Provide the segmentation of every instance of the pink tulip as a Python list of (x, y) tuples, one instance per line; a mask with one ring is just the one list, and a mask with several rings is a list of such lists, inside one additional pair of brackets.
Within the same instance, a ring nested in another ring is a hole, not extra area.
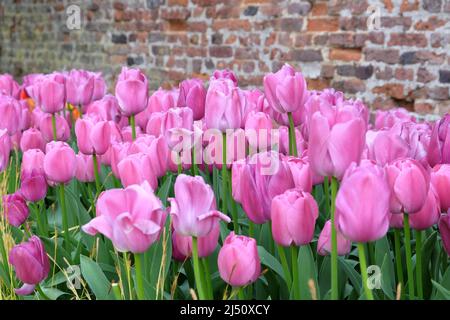
[(409, 216), (409, 220), (411, 228), (417, 230), (424, 230), (429, 228), (438, 223), (440, 216), (441, 211), (440, 206), (439, 199), (435, 191), (433, 186), (430, 186), (428, 194), (425, 203), (421, 209), (417, 212)]
[(77, 144), (79, 148), (80, 152), (89, 155), (94, 153), (100, 155), (104, 154), (108, 149), (110, 144), (111, 134), (111, 130), (109, 122), (105, 121), (95, 122), (86, 117), (82, 119), (78, 119), (75, 125), (75, 131), (77, 138)]
[(407, 157), (409, 151), (409, 147), (406, 141), (392, 131), (382, 130), (374, 133), (373, 141), (367, 143), (367, 137), (369, 137), (369, 131), (366, 137), (366, 142), (368, 146), (368, 159), (374, 160), (376, 162), (380, 165), (384, 166), (388, 163), (398, 159)]
[(270, 117), (271, 115), (269, 111), (272, 110), (268, 104), (267, 100), (266, 100), (263, 92), (258, 89), (253, 89), (249, 90), (242, 90), (243, 95), (244, 94), (246, 102), (242, 111), (243, 122), (244, 126), (248, 117), (251, 113), (262, 112), (269, 114)]
[(72, 148), (66, 143), (57, 141), (59, 142), (49, 142), (46, 147), (46, 154), (44, 158), (44, 169), (47, 179), (52, 182), (57, 183), (68, 183), (75, 176), (77, 164), (76, 155)]
[(398, 108), (385, 111), (381, 110), (377, 110), (376, 114), (375, 123), (375, 129), (391, 128), (398, 123), (406, 122), (415, 121), (415, 117), (409, 113), (406, 109), (402, 108)]
[(450, 116), (447, 114), (442, 118), (436, 126), (438, 126), (438, 133), (440, 142), (441, 150), (441, 155), (442, 163), (450, 163)]
[(45, 153), (38, 149), (29, 149), (23, 153), (22, 159), (21, 170), (21, 175), (23, 175), (25, 171), (26, 172), (31, 172), (32, 170), (36, 170), (42, 172), (44, 172), (44, 163)]
[(176, 108), (179, 94), (178, 89), (166, 90), (160, 88), (151, 95), (148, 101), (148, 104), (145, 110), (136, 115), (136, 124), (143, 130), (147, 129), (147, 124), (150, 118), (153, 113), (161, 112), (165, 112), (172, 108)]
[[(331, 220), (327, 220), (319, 236), (317, 247), (317, 251), (320, 255), (325, 256), (330, 254), (332, 250), (331, 235)], [(351, 241), (347, 240), (337, 229), (337, 252), (339, 256), (343, 256), (347, 254), (351, 251)]]
[(45, 174), (42, 168), (30, 169), (32, 170), (23, 171), (21, 174), (21, 179), (20, 192), (27, 201), (36, 202), (44, 199), (47, 193), (47, 182), (45, 178)]
[(72, 69), (67, 75), (65, 84), (66, 88), (67, 102), (75, 106), (83, 106), (89, 104), (92, 100), (94, 89), (94, 79), (93, 74), (84, 70), (78, 70)]
[[(233, 197), (237, 202), (241, 203), (244, 210), (250, 220), (255, 223), (260, 224), (264, 223), (270, 219), (271, 204), (273, 197), (283, 193), (287, 190), (295, 187), (294, 178), (287, 162), (282, 159), (275, 151), (256, 154), (248, 159), (235, 162), (232, 169), (232, 193)], [(298, 176), (298, 182), (301, 180)]]
[(157, 138), (153, 136), (147, 135), (143, 135), (135, 140), (130, 146), (128, 150), (127, 149), (128, 154), (142, 153), (147, 155), (152, 171), (157, 177), (161, 177), (165, 175), (168, 168), (169, 151), (166, 140), (161, 136)]
[(94, 87), (92, 97), (92, 101), (94, 101), (102, 99), (106, 94), (107, 90), (107, 86), (101, 72), (97, 72), (95, 73), (91, 73), (91, 74), (94, 79)]
[(433, 168), (431, 172), (431, 182), (437, 194), (440, 201), (440, 206), (443, 213), (450, 209), (450, 164), (441, 164), (443, 165), (438, 165)]
[[(420, 210), (425, 203), (428, 193), (430, 182), (430, 174), (424, 169), (422, 165), (415, 160), (411, 159), (400, 159), (386, 166), (387, 179), (391, 189), (390, 210), (393, 213), (400, 213), (400, 212), (412, 214)], [(414, 189), (410, 187), (414, 185)]]
[(449, 213), (441, 216), (438, 224), (443, 246), (449, 257), (450, 255), (450, 211)]
[(14, 79), (10, 74), (4, 74), (0, 75), (0, 93), (3, 94), (11, 96), (17, 99), (19, 98), (19, 94), (20, 88), (16, 81)]
[(120, 112), (118, 104), (116, 97), (110, 95), (106, 95), (100, 99), (93, 102), (87, 107), (86, 113), (89, 117), (98, 121), (111, 121), (118, 122), (120, 118)]
[(203, 85), (203, 81), (199, 79), (193, 78), (195, 79), (188, 79), (181, 82), (179, 86), (179, 95), (177, 103), (177, 107), (187, 107), (193, 110), (193, 120), (199, 120), (203, 118), (205, 111), (205, 106), (206, 90)]
[[(403, 222), (404, 218), (402, 213), (398, 213), (392, 214), (394, 213), (389, 213), (389, 224), (390, 228), (399, 229), (403, 229)], [(410, 220), (412, 216), (411, 214), (410, 218)]]
[(130, 251), (134, 253), (142, 253), (148, 250), (151, 244), (159, 240), (160, 235), (165, 223), (167, 214), (162, 205), (161, 201), (155, 195), (148, 184), (144, 183), (143, 185), (134, 185), (121, 189), (111, 189), (106, 191), (101, 194), (97, 202), (96, 209), (96, 217), (87, 224), (82, 227), (83, 231), (91, 235), (102, 234), (111, 240), (114, 246), (118, 251), (125, 252)]
[[(55, 115), (56, 117), (56, 136), (58, 141), (65, 141), (69, 140), (70, 136), (70, 129), (68, 123), (65, 118), (59, 115)], [(53, 138), (52, 116), (49, 114), (44, 114), (41, 119), (39, 124), (39, 128), (45, 141), (50, 142), (48, 141), (53, 141), (54, 137)]]
[(266, 113), (260, 112), (251, 112), (247, 117), (245, 124), (245, 131), (250, 145), (253, 149), (258, 150), (258, 149), (264, 151), (271, 147), (271, 139), (272, 131), (273, 127), (271, 118)]
[(148, 82), (146, 77), (140, 70), (123, 67), (118, 79), (115, 90), (116, 96), (118, 100), (119, 107), (123, 115), (129, 116), (138, 114), (146, 108), (148, 99)]
[(390, 192), (383, 169), (371, 162), (367, 161), (363, 161), (359, 167), (354, 163), (348, 168), (344, 176), (336, 198), (336, 211), (335, 222), (338, 230), (348, 239), (354, 242), (367, 242), (374, 241), (383, 237), (386, 233), (389, 227), (389, 202)]
[(222, 248), (220, 249), (218, 257), (218, 267), (221, 278), (230, 285), (236, 287), (244, 286), (254, 282), (258, 279), (261, 273), (261, 267), (260, 260), (255, 239), (240, 235), (236, 235), (232, 231), (225, 240)]
[(243, 106), (246, 102), (246, 98), (241, 89), (235, 87), (232, 81), (227, 79), (219, 79), (211, 82), (208, 89), (205, 104), (205, 120), (207, 128), (214, 129), (218, 129), (223, 132), (227, 129), (232, 129), (241, 128), (243, 116), (242, 114)]
[[(124, 142), (131, 142), (133, 141), (132, 134), (132, 130), (130, 126), (122, 127), (121, 134)], [(135, 127), (136, 131), (136, 136), (138, 137), (142, 135), (143, 133), (140, 127), (136, 126), (138, 127)]]
[(9, 159), (11, 148), (11, 142), (10, 137), (6, 129), (0, 129), (0, 173), (4, 171), (5, 170), (9, 163)]
[[(206, 236), (198, 238), (198, 254), (200, 258), (207, 257), (212, 254), (215, 250), (217, 246), (220, 234), (220, 223), (216, 222), (213, 226), (212, 230)], [(192, 237), (186, 236), (178, 235), (176, 231), (173, 231), (172, 236), (172, 243), (174, 258), (179, 261), (183, 261), (192, 256)]]
[(113, 173), (115, 177), (120, 178), (119, 169), (118, 170), (118, 165), (128, 154), (128, 149), (130, 148), (131, 144), (132, 143), (126, 142), (121, 142), (111, 145), (111, 151), (110, 149), (111, 155), (111, 168)]
[(309, 143), (308, 156), (311, 164), (311, 168), (316, 174), (324, 176), (334, 176), (340, 179), (349, 165), (353, 162), (359, 163), (363, 151), (365, 140), (366, 124), (359, 109), (350, 103), (342, 106), (328, 105), (326, 101), (323, 101), (319, 110), (313, 113), (309, 127)]
[(35, 128), (31, 128), (23, 132), (20, 143), (20, 147), (22, 151), (23, 152), (24, 152), (30, 149), (39, 149), (43, 151), (45, 150), (45, 146), (46, 142), (45, 142), (41, 132)]
[(186, 236), (203, 237), (209, 234), (212, 230), (216, 222), (220, 219), (230, 223), (230, 218), (217, 210), (215, 200), (214, 193), (211, 187), (205, 183), (201, 176), (194, 177), (181, 174), (176, 179), (174, 187), (175, 198), (170, 198), (171, 208), (170, 213), (173, 219), (173, 226), (176, 232), (180, 235)]
[(266, 96), (270, 106), (276, 111), (280, 113), (285, 113), (298, 111), (298, 110), (303, 108), (308, 96), (308, 93), (305, 79), (301, 73), (297, 72), (289, 65), (285, 64), (278, 72), (267, 74), (264, 78), (264, 88)]
[(150, 165), (149, 156), (143, 153), (135, 153), (127, 156), (119, 162), (117, 167), (119, 172), (119, 176), (123, 186), (127, 187), (134, 184), (141, 184), (147, 181), (154, 191), (157, 188), (158, 184), (157, 178)]
[(271, 211), (272, 231), (274, 241), (279, 244), (287, 247), (293, 244), (299, 246), (307, 244), (311, 242), (314, 236), (315, 223), (318, 216), (318, 206), (312, 195), (297, 189), (290, 189), (272, 199)]
[[(77, 164), (76, 173), (75, 175), (76, 179), (82, 182), (91, 182), (95, 181), (94, 167), (93, 160), (93, 156), (91, 155), (87, 155), (80, 153), (76, 155)], [(99, 173), (101, 169), (99, 163), (97, 169)]]
[(65, 106), (66, 100), (65, 79), (64, 75), (56, 73), (42, 76), (36, 84), (36, 89), (34, 89), (37, 95), (35, 100), (44, 112), (49, 113), (55, 113), (61, 111)]
[(221, 70), (215, 70), (211, 78), (211, 81), (216, 80), (223, 79), (227, 79), (231, 80), (235, 87), (236, 86), (238, 85), (238, 81), (236, 76), (233, 71), (232, 71), (228, 69), (223, 69)]
[(14, 268), (18, 279), (23, 282), (23, 286), (19, 289), (15, 289), (16, 294), (21, 295), (30, 295), (34, 290), (35, 286), (45, 279), (46, 279), (50, 270), (50, 264), (43, 243), (38, 237), (33, 235), (29, 240), (13, 247), (9, 253), (9, 261)]
[(312, 175), (310, 168), (309, 161), (305, 158), (291, 157), (287, 157), (283, 159), (287, 164), (290, 170), (293, 180), (295, 187), (296, 188), (309, 193), (312, 191), (312, 186), (313, 182)]
[(5, 216), (10, 225), (17, 227), (19, 227), (25, 222), (29, 215), (29, 209), (27, 205), (26, 201), (19, 191), (15, 193), (3, 196), (2, 198), (3, 210)]
[(0, 130), (5, 129), (8, 131), (9, 135), (13, 135), (20, 129), (20, 125), (22, 116), (21, 106), (17, 100), (12, 97), (3, 95), (0, 94)]

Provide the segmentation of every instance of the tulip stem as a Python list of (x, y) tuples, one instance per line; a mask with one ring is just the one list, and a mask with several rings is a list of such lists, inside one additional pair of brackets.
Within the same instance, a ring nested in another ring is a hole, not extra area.
[(129, 118), (129, 120), (132, 132), (132, 140), (134, 141), (136, 138), (136, 134), (135, 119), (135, 115), (131, 115)]
[[(337, 240), (337, 234), (335, 226), (335, 203), (337, 192), (337, 181), (335, 177), (332, 177), (331, 184), (331, 240), (332, 244), (331, 257), (331, 296), (332, 300), (336, 300), (339, 298), (338, 291), (338, 263)], [(327, 177), (324, 178), (327, 180)]]
[(52, 129), (53, 137), (54, 141), (57, 141), (57, 135), (56, 120), (56, 116), (54, 112), (52, 115)]
[(283, 246), (279, 245), (277, 245), (278, 251), (282, 265), (285, 277), (285, 279), (289, 292), (291, 291), (292, 285), (292, 280), (291, 275), (289, 269), (288, 263), (286, 257), (285, 251)]
[(210, 270), (209, 269), (209, 264), (208, 257), (206, 257), (201, 259), (202, 261), (203, 269), (203, 273), (206, 279), (206, 287), (209, 299), (213, 299), (214, 298), (213, 294), (213, 290), (212, 286)]
[(96, 189), (96, 193), (95, 200), (97, 199), (101, 191), (101, 185), (99, 173), (98, 168), (98, 162), (96, 153), (93, 153), (93, 163), (94, 169), (93, 167), (94, 172)]
[(122, 300), (121, 289), (120, 291), (119, 284), (117, 283), (112, 283), (111, 288), (112, 286), (113, 295), (114, 293), (115, 300)]
[(36, 288), (38, 292), (40, 297), (42, 297), (43, 300), (51, 300), (43, 291), (39, 283), (38, 285), (37, 283)]
[(404, 222), (405, 244), (406, 259), (407, 269), (408, 281), (409, 300), (410, 300), (414, 299), (414, 278), (412, 264), (411, 240), (410, 228), (409, 223), (409, 217), (407, 213), (404, 213)]
[(294, 299), (299, 300), (300, 298), (299, 276), (298, 265), (298, 250), (297, 246), (293, 245), (291, 245), (291, 259), (292, 267), (293, 283), (292, 287), (294, 291)]
[[(395, 251), (395, 255), (397, 274), (397, 280), (400, 284), (401, 288), (403, 287), (404, 283), (403, 271), (402, 266), (401, 246), (400, 239), (400, 230), (398, 229), (394, 229), (394, 233)], [(401, 292), (403, 293), (403, 289)]]
[(365, 295), (367, 300), (373, 300), (373, 296), (372, 292), (369, 288), (368, 285), (367, 268), (366, 261), (364, 244), (362, 243), (357, 243), (358, 252), (360, 264), (360, 269), (362, 280), (362, 285), (364, 289)]
[(195, 146), (193, 146), (191, 150), (191, 172), (193, 176), (196, 176), (198, 173), (198, 169), (195, 160)]
[(295, 127), (292, 114), (291, 112), (288, 112), (289, 126), (289, 139), (290, 155), (296, 156), (297, 157), (298, 155), (296, 139), (295, 131)]
[(233, 178), (232, 177), (227, 171), (227, 179), (228, 191), (230, 196), (231, 208), (231, 213), (233, 221), (233, 228), (235, 233), (239, 233), (238, 213), (237, 208), (236, 202), (234, 200), (232, 196), (232, 181), (229, 180)]
[(138, 300), (145, 300), (144, 282), (143, 259), (143, 254), (136, 253), (134, 254), (135, 262), (135, 270), (136, 284), (137, 294)]
[(328, 212), (325, 213), (327, 213), (327, 217), (331, 217), (330, 206), (330, 194), (329, 181), (328, 177), (324, 177), (323, 188), (324, 195), (325, 199), (326, 206), (325, 207)]
[[(225, 131), (222, 136), (223, 136), (223, 143), (222, 150), (223, 148), (222, 165), (222, 210), (223, 214), (227, 215), (227, 192), (228, 194), (227, 182), (228, 178), (227, 177), (228, 174), (227, 169), (226, 159), (227, 159), (226, 155), (227, 149), (227, 139)], [(233, 224), (237, 223), (237, 221), (235, 222), (233, 218)]]
[(249, 225), (249, 237), (254, 238), (255, 238), (255, 224), (250, 220), (248, 221)]
[(417, 287), (419, 299), (423, 300), (423, 292), (422, 271), (422, 231), (420, 230), (416, 230), (415, 235), (416, 233), (416, 267)]
[(205, 300), (206, 298), (203, 288), (201, 278), (200, 268), (198, 252), (198, 241), (197, 237), (192, 237), (192, 250), (194, 269), (194, 273), (197, 289), (199, 295), (199, 299), (201, 300)]
[(65, 248), (68, 253), (70, 253), (70, 240), (67, 211), (66, 207), (65, 196), (65, 188), (64, 184), (60, 184), (58, 187), (59, 191), (60, 202), (62, 214), (62, 223), (64, 235)]

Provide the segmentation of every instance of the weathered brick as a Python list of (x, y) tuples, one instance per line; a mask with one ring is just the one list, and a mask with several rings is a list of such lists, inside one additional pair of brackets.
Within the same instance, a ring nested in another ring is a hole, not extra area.
[(388, 43), (388, 46), (403, 46), (422, 47), (426, 47), (428, 43), (426, 36), (424, 34), (414, 33), (392, 33), (390, 39)]
[(439, 70), (439, 81), (442, 83), (450, 83), (450, 70)]
[(433, 13), (437, 13), (441, 11), (442, 5), (442, 0), (423, 0), (423, 8), (428, 11)]
[(332, 85), (336, 90), (346, 92), (344, 93), (354, 94), (358, 92), (362, 92), (366, 90), (366, 86), (364, 81), (357, 79), (347, 79), (349, 80), (344, 80), (336, 81), (332, 82)]
[(124, 34), (113, 34), (112, 37), (112, 42), (115, 43), (119, 44), (123, 44), (127, 43), (127, 36)]
[(358, 61), (360, 60), (362, 55), (361, 50), (355, 49), (350, 49), (332, 48), (329, 53), (329, 59), (332, 60), (353, 61)]
[(395, 79), (400, 80), (407, 80), (412, 81), (414, 76), (414, 72), (413, 69), (400, 68), (396, 68), (398, 69), (395, 69), (395, 74), (394, 72)]
[(393, 98), (398, 99), (402, 99), (405, 97), (404, 92), (404, 87), (402, 84), (392, 83), (388, 83), (390, 84), (385, 84), (381, 86), (378, 86), (372, 89), (372, 92), (378, 94), (384, 94)]
[(374, 69), (372, 65), (366, 66), (345, 65), (341, 65), (337, 67), (337, 73), (342, 76), (356, 77), (362, 80), (366, 80), (370, 78), (373, 74)]
[(307, 31), (314, 32), (322, 32), (326, 31), (330, 32), (333, 31), (337, 31), (339, 28), (339, 20), (336, 18), (316, 18), (314, 19), (309, 19), (307, 25)]
[(328, 7), (327, 2), (323, 1), (325, 2), (316, 2), (313, 4), (312, 11), (311, 11), (313, 16), (324, 16), (328, 14)]
[(368, 61), (375, 61), (384, 62), (390, 64), (394, 64), (399, 62), (400, 61), (400, 57), (399, 50), (393, 49), (380, 49), (364, 48), (365, 59)]
[(293, 59), (297, 61), (308, 62), (322, 61), (323, 60), (322, 53), (320, 50), (316, 50), (310, 49), (312, 50), (293, 50)]
[(425, 68), (422, 67), (417, 70), (417, 81), (423, 83), (427, 83), (432, 81), (436, 79), (437, 77), (426, 68)]
[(256, 6), (248, 6), (244, 11), (244, 16), (254, 16), (256, 15), (258, 11), (258, 7)]
[(415, 11), (419, 9), (419, 0), (402, 0), (401, 6), (400, 7), (400, 11), (401, 13), (406, 12)]
[(414, 26), (416, 30), (425, 31), (433, 31), (445, 25), (446, 21), (435, 16), (431, 16), (428, 20), (424, 21), (418, 21)]
[(393, 78), (393, 69), (390, 67), (385, 67), (384, 69), (380, 69), (378, 66), (375, 70), (375, 73), (376, 79), (383, 80), (389, 80)]
[(303, 21), (301, 18), (285, 18), (280, 20), (280, 29), (283, 31), (295, 32), (295, 31), (299, 32), (301, 30)]
[(223, 58), (230, 57), (233, 55), (233, 51), (232, 47), (228, 46), (212, 46), (209, 48), (209, 52), (210, 56), (215, 57)]
[(446, 100), (450, 98), (449, 93), (449, 87), (447, 86), (445, 87), (434, 87), (428, 88), (428, 98), (436, 100)]

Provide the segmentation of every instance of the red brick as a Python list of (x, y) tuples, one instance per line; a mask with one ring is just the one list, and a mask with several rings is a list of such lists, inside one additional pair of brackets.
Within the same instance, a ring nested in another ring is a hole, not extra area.
[(326, 16), (328, 13), (328, 6), (326, 2), (317, 2), (313, 4), (313, 5), (311, 13), (314, 16)]
[(393, 98), (398, 99), (402, 99), (405, 97), (404, 92), (404, 86), (401, 84), (385, 84), (381, 86), (378, 86), (372, 89), (372, 92), (378, 94), (384, 94)]
[(362, 55), (361, 50), (355, 49), (349, 49), (331, 48), (329, 54), (329, 59), (332, 60), (353, 61), (358, 61), (360, 60)]
[(400, 12), (402, 13), (404, 12), (415, 11), (419, 9), (419, 0), (403, 0), (400, 7)]
[(383, 0), (385, 7), (387, 10), (387, 11), (391, 13), (393, 10), (394, 6), (392, 2), (392, 0)]
[(446, 21), (438, 18), (439, 17), (434, 16), (432, 17), (431, 17), (426, 21), (418, 21), (414, 26), (416, 30), (427, 31), (433, 31), (445, 25), (446, 23)]
[(327, 88), (330, 87), (330, 83), (328, 80), (320, 79), (306, 79), (307, 83), (307, 86), (309, 90), (322, 90)]
[(314, 19), (309, 19), (307, 23), (307, 31), (316, 32), (317, 32), (329, 31), (327, 32), (336, 31), (339, 29), (339, 19), (337, 18), (316, 18)]
[(413, 69), (401, 68), (397, 68), (395, 71), (395, 79), (400, 80), (405, 80), (412, 81), (414, 77), (414, 73)]
[(211, 46), (209, 49), (209, 55), (213, 57), (217, 57), (221, 58), (232, 57), (233, 53), (232, 47), (228, 46)]

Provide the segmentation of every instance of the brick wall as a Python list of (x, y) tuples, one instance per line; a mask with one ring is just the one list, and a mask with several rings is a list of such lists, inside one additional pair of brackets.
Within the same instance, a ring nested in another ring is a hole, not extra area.
[[(225, 1), (209, 0), (64, 1), (50, 0), (1, 0), (0, 5), (0, 72), (10, 72), (17, 76), (32, 72), (44, 72), (65, 68), (85, 68), (103, 71), (108, 81), (112, 84), (122, 65), (134, 65), (146, 70), (153, 90), (162, 83), (175, 84), (186, 77), (195, 76), (206, 78), (216, 68), (230, 68), (237, 73), (241, 86), (261, 86), (263, 74), (277, 69), (286, 61), (301, 69), (308, 79), (309, 87), (319, 89), (330, 86), (363, 99), (373, 108), (387, 108), (394, 105), (401, 105), (421, 113), (443, 113), (450, 110), (450, 0), (342, 0), (320, 1), (232, 0)], [(78, 4), (81, 10), (81, 30), (68, 30), (66, 10), (70, 4)], [(368, 30), (367, 21), (374, 8), (379, 8), (381, 13), (379, 28)]]

